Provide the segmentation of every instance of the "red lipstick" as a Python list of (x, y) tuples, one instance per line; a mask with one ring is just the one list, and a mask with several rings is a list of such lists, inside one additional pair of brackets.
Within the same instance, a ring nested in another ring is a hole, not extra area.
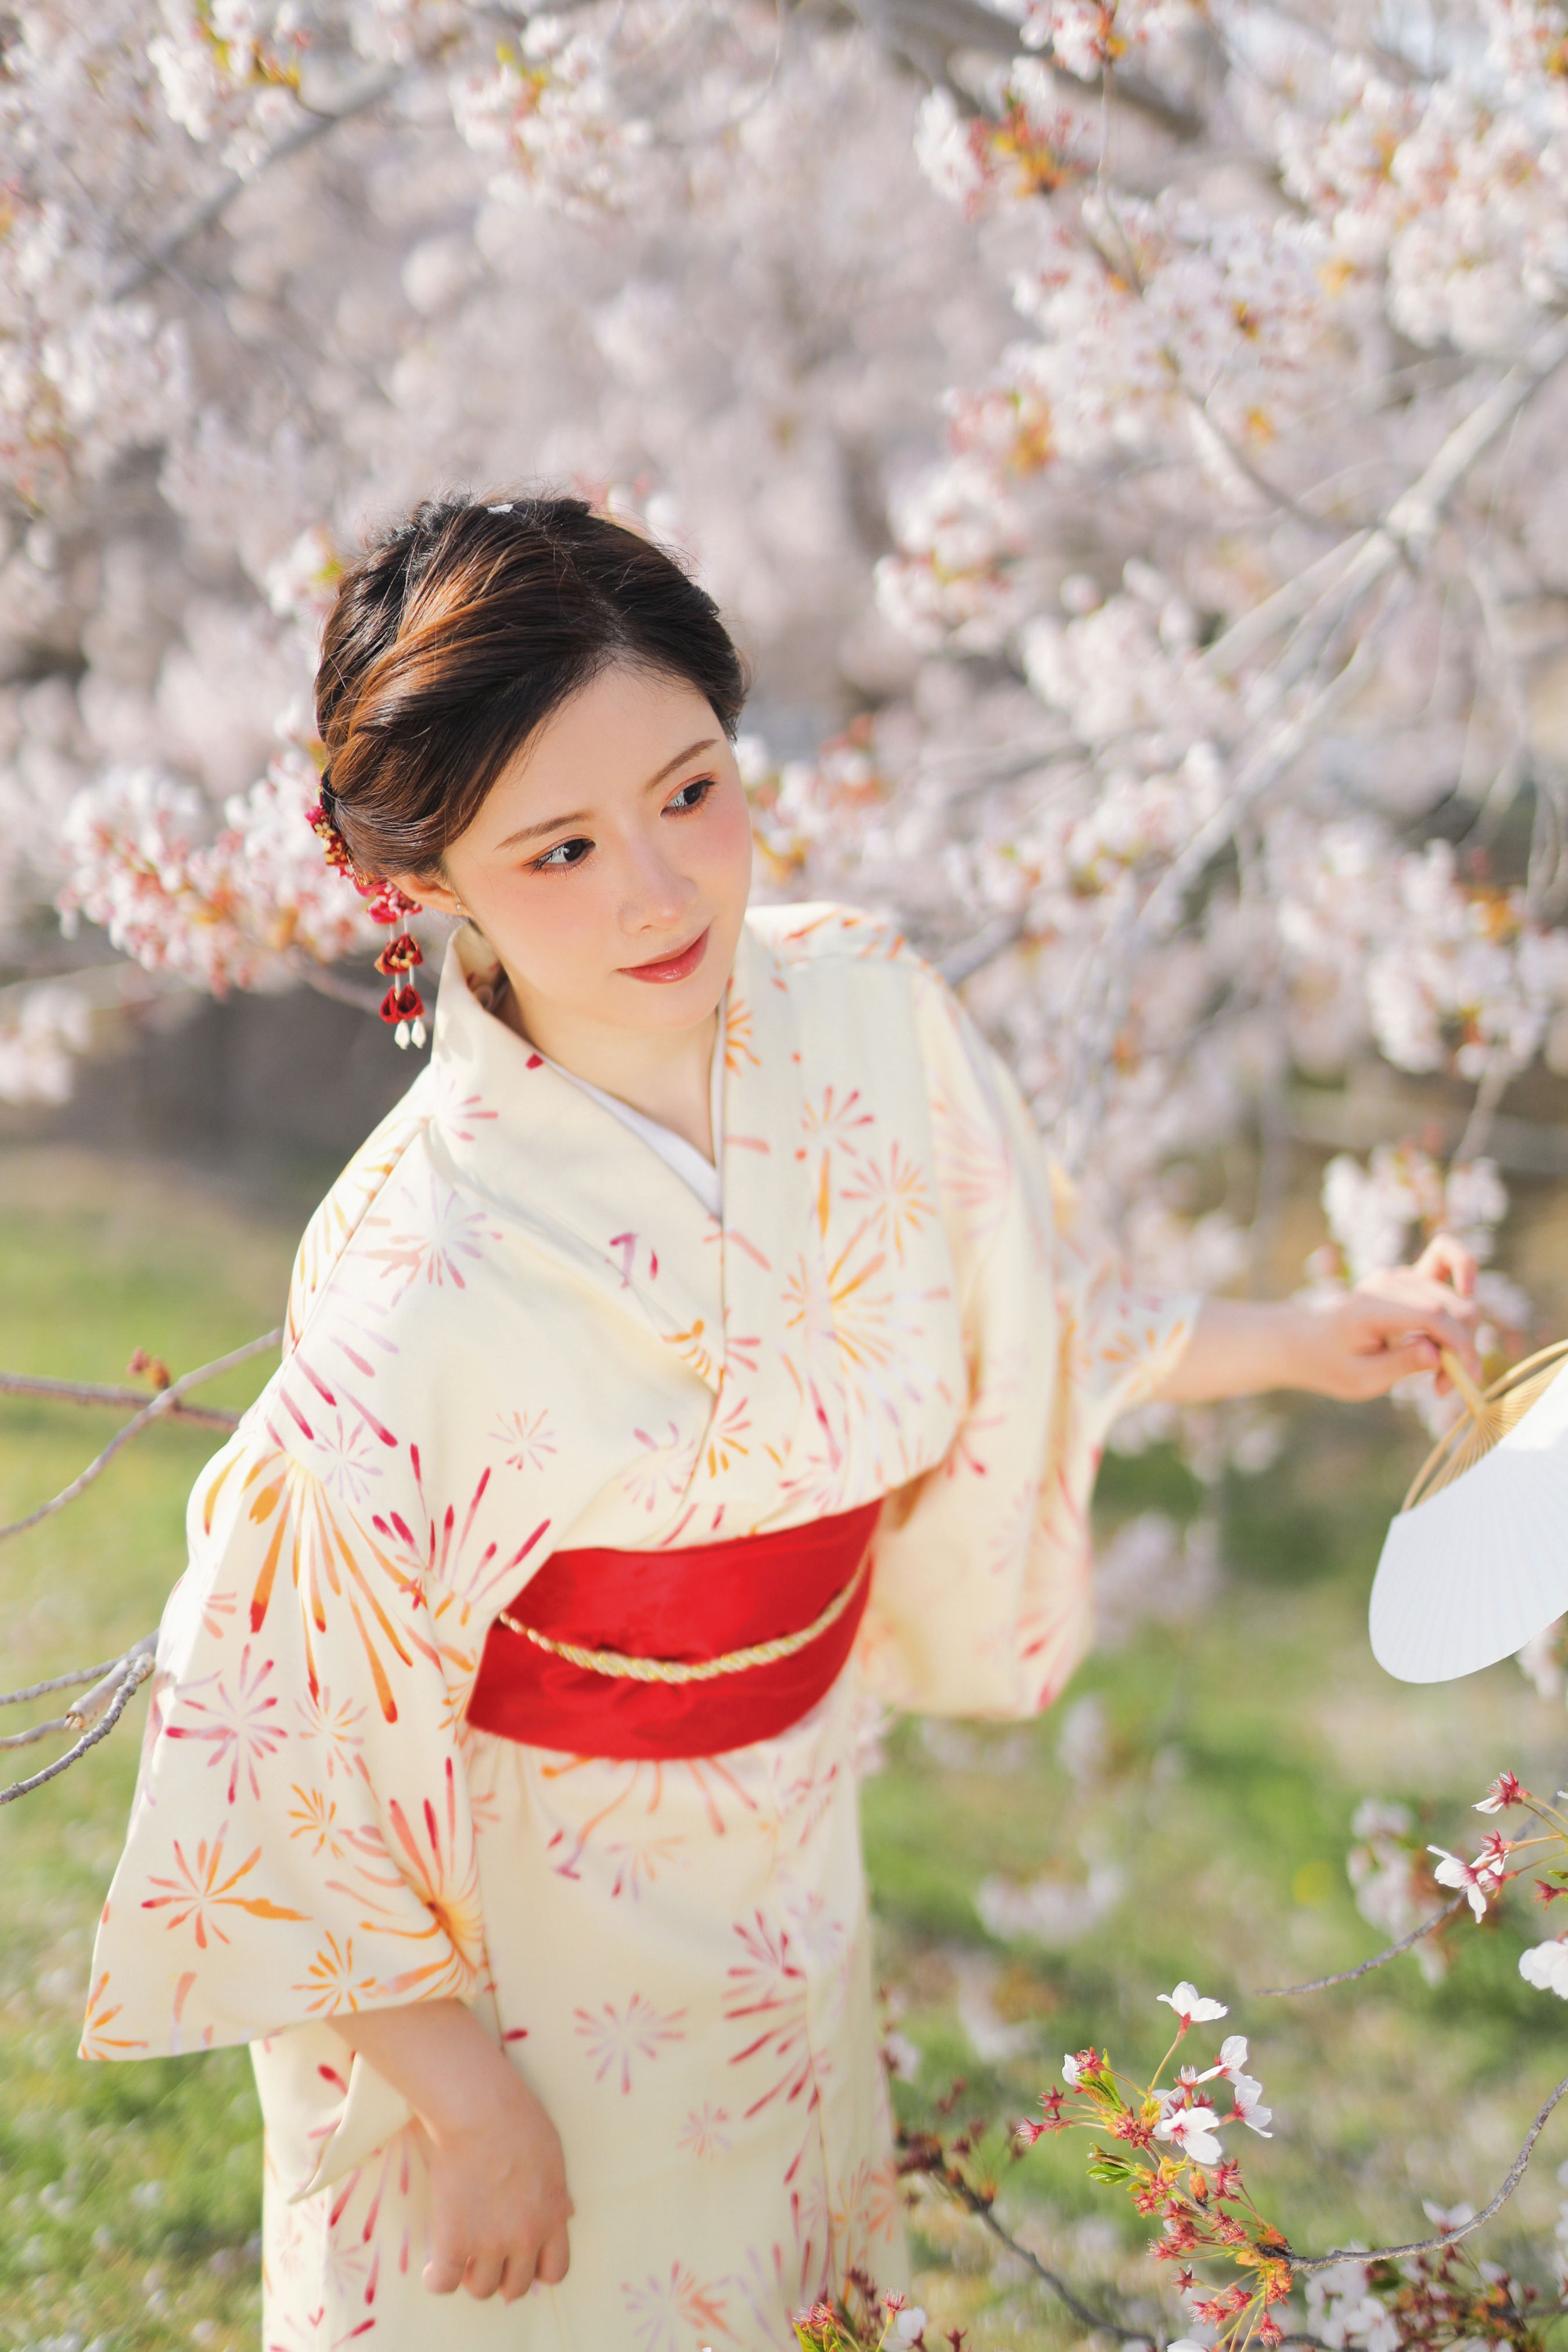
[(634, 966), (620, 968), (625, 976), (657, 984), (671, 983), (683, 980), (696, 971), (705, 953), (710, 931), (706, 928), (694, 940), (675, 954)]

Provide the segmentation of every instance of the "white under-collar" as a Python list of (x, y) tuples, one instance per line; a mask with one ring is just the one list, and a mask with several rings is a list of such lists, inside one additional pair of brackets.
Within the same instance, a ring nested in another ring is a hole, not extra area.
[[(717, 1025), (710, 1077), (710, 1123), (714, 1158), (712, 1163), (681, 1136), (532, 1048), (537, 1059), (599, 1105), (644, 1142), (687, 1184), (710, 1216), (722, 1223), (722, 1161), (725, 1023), (721, 1014)], [(448, 961), (457, 957), (456, 967), (467, 988), (486, 1013), (501, 1019), (499, 1008), (509, 983), (498, 962), (485, 974), (468, 971), (458, 945), (465, 934), (458, 932), (448, 947)]]
[[(692, 1190), (711, 1216), (721, 1220), (722, 1192), (720, 1165), (709, 1161), (687, 1139), (545, 1056), (545, 1062), (646, 1142)], [(722, 1161), (722, 1024), (713, 1049), (710, 1091), (710, 1115), (715, 1161)]]

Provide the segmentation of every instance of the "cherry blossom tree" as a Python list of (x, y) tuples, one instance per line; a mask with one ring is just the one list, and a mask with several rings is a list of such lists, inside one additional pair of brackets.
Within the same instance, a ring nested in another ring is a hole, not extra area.
[[(969, 267), (970, 232), (926, 187), (912, 148), (921, 87), (851, 22), (826, 11), (783, 23), (767, 6), (590, 5), (561, 18), (429, 5), (289, 10), (112, 4), (89, 14), (47, 5), (8, 19), (0, 110), (7, 201), (0, 229), (0, 917), (15, 983), (0, 1000), (0, 1080), (11, 1097), (57, 1099), (106, 992), (103, 944), (127, 959), (128, 987), (368, 990), (333, 971), (372, 936), (304, 822), (315, 788), (309, 691), (318, 628), (344, 546), (431, 488), (532, 478), (576, 484), (692, 551), (736, 617), (788, 742), (806, 746), (856, 699), (880, 700), (912, 667), (872, 593), (892, 479), (940, 445), (939, 397), (952, 364), (987, 365), (1000, 345), (1005, 300)], [(61, 951), (57, 915), (89, 927), (84, 950)]]
[[(1444, 1223), (1487, 1256), (1510, 1204), (1487, 1148), (1511, 1086), (1537, 1066), (1568, 1076), (1568, 8), (1538, 0), (16, 0), (0, 38), (0, 1097), (58, 1102), (102, 1024), (164, 992), (316, 989), (374, 1008), (373, 927), (309, 829), (318, 769), (309, 696), (317, 635), (341, 562), (363, 528), (438, 487), (568, 482), (686, 551), (729, 611), (759, 677), (745, 757), (764, 889), (886, 905), (960, 984), (1142, 1270), (1157, 1282), (1222, 1284), (1249, 1270), (1283, 1176), (1292, 1089), (1371, 1066), (1445, 1084), (1466, 1111), (1442, 1151), (1412, 1139), (1330, 1165), (1318, 1280), (1353, 1278)], [(1465, 2337), (1480, 2306), (1394, 2330), (1396, 2294), (1454, 2298), (1446, 2221), (1434, 2242), (1303, 2260), (1244, 2230), (1255, 2263), (1312, 2276), (1309, 2341), (1371, 2347)], [(1365, 1916), (1436, 1970), (1436, 1928), (1502, 1885), (1506, 1847), (1431, 1859), (1405, 1809), (1368, 1801), (1351, 1868)], [(104, 1737), (146, 1673), (142, 1645), (57, 1684), (86, 1694), (11, 1742)], [(1206, 1525), (1179, 1562), (1168, 1525), (1142, 1521), (1118, 1556), (1121, 1599), (1209, 1575)], [(1205, 2168), (1193, 2096), (1152, 2088), (1148, 2163)], [(1199, 1467), (1268, 1457), (1268, 1426), (1240, 1414), (1185, 1430)], [(210, 1367), (153, 1391), (79, 1390), (83, 1402), (212, 1421), (187, 1395)], [(932, 2140), (909, 2165), (986, 2215), (966, 2149)], [(1499, 1344), (1530, 1320), (1529, 1301), (1490, 1268), (1485, 1296)], [(1104, 2068), (1079, 2053), (1100, 2126), (1131, 2110)], [(1526, 1955), (1542, 1994), (1568, 1988), (1563, 1945)], [(1562, 1687), (1562, 1643), (1544, 1636), (1531, 1671)], [(1535, 2341), (1510, 2302), (1493, 2340)]]
[[(689, 551), (734, 616), (762, 681), (749, 765), (768, 884), (888, 903), (967, 986), (1053, 1131), (1155, 1277), (1222, 1281), (1244, 1266), (1256, 1187), (1194, 1209), (1191, 1161), (1250, 1138), (1268, 1191), (1293, 1075), (1331, 1080), (1367, 1056), (1468, 1087), (1475, 1107), (1451, 1170), (1407, 1150), (1331, 1174), (1334, 1274), (1376, 1263), (1444, 1216), (1484, 1244), (1507, 1207), (1483, 1147), (1506, 1087), (1537, 1059), (1568, 1067), (1562, 650), (1565, 492), (1552, 464), (1568, 397), (1568, 16), (1531, 0), (1293, 11), (1243, 0), (866, 0), (861, 9), (596, 0), (553, 14), (438, 0), (117, 1), (85, 16), (47, 0), (7, 20), (4, 108), (8, 204), (0, 242), (0, 440), (7, 549), (0, 572), (0, 845), (12, 984), (0, 998), (0, 1081), (12, 1097), (57, 1098), (112, 988), (95, 939), (72, 956), (50, 932), (88, 923), (128, 962), (121, 995), (158, 987), (369, 990), (336, 968), (368, 946), (363, 915), (310, 837), (312, 646), (341, 553), (364, 524), (438, 483), (573, 479)], [(1494, 1276), (1500, 1325), (1528, 1309)]]

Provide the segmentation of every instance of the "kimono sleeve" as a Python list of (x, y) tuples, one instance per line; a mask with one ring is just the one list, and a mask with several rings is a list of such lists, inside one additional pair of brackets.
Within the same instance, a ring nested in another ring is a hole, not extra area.
[(1120, 1413), (1148, 1398), (1174, 1366), (1189, 1338), (1198, 1299), (1157, 1297), (1132, 1286), (1114, 1254), (1088, 1225), (1066, 1175), (1052, 1162), (1015, 1083), (942, 982), (922, 970), (916, 1014), (930, 1103), (937, 1177), (961, 1307), (968, 1391), (957, 1433), (943, 1463), (889, 1498), (878, 1538), (873, 1593), (862, 1638), (862, 1663), (872, 1687), (900, 1709), (1012, 1718), (1041, 1710), (1059, 1693), (1093, 1636), (1089, 1499), (1108, 1429)]
[(190, 1564), (163, 1618), (140, 1775), (126, 1844), (100, 1919), (82, 2055), (126, 2059), (246, 2042), (340, 2012), (470, 1992), (480, 1972), (482, 1930), (473, 1828), (447, 1677), (418, 1570), (321, 1471), (295, 1456), (268, 1429), (267, 1391), (247, 1423), (202, 1475), (189, 1507)]

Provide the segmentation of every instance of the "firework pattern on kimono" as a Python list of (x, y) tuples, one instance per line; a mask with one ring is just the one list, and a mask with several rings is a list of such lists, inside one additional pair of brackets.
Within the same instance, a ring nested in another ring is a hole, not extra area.
[[(750, 916), (725, 1003), (721, 1222), (654, 1151), (479, 1006), (489, 950), (467, 931), (447, 950), (431, 1065), (335, 1185), (300, 1244), (282, 1365), (192, 1496), (189, 1568), (166, 1609), (129, 1840), (102, 1916), (83, 2054), (113, 2059), (250, 2042), (266, 2113), (265, 2341), (269, 2352), (424, 2352), (435, 2326), (452, 2352), (631, 2347), (631, 2352), (784, 2352), (790, 2315), (858, 2263), (903, 2284), (888, 2117), (879, 2074), (852, 1755), (862, 1695), (904, 1708), (1012, 1717), (1048, 1704), (1081, 1654), (1091, 1629), (1087, 1504), (1106, 1428), (1156, 1385), (1186, 1340), (1192, 1305), (1138, 1295), (1081, 1224), (1011, 1082), (942, 983), (879, 922), (839, 908), (795, 907)], [(621, 1762), (515, 1746), (467, 1727), (464, 1707), (493, 1616), (562, 1545), (654, 1551), (801, 1525), (881, 1498), (869, 1604), (851, 1665), (809, 1717), (779, 1738), (689, 1762)], [(512, 2306), (426, 2295), (428, 2188), (419, 2136), (400, 2099), (326, 2022), (349, 2011), (450, 1995), (467, 2000), (543, 2099), (562, 2132), (577, 2213), (570, 2278)]]

